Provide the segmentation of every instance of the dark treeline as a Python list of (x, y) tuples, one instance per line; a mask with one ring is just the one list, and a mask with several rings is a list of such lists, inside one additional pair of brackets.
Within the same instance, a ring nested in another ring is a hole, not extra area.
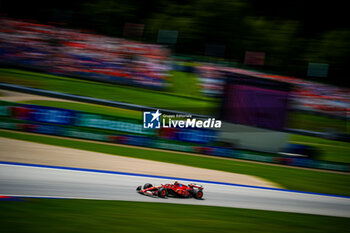
[(145, 25), (142, 41), (156, 43), (159, 29), (178, 31), (177, 43), (171, 46), (176, 54), (205, 55), (206, 45), (213, 45), (225, 46), (224, 58), (234, 62), (243, 63), (246, 51), (266, 52), (265, 66), (260, 67), (251, 67), (306, 78), (308, 62), (319, 63), (329, 63), (329, 70), (328, 77), (322, 78), (307, 78), (324, 82), (345, 85), (344, 79), (348, 78), (348, 67), (350, 59), (350, 30), (347, 9), (341, 1), (270, 0), (249, 0), (245, 1), (233, 0), (229, 1), (223, 0), (146, 0), (90, 0), (86, 1), (78, 0), (52, 2), (48, 1), (18, 1), (0, 0), (0, 10), (1, 14), (11, 17), (23, 19), (34, 19), (44, 23), (62, 23), (67, 27), (90, 29), (94, 32), (114, 36), (123, 36), (124, 23), (136, 23)]

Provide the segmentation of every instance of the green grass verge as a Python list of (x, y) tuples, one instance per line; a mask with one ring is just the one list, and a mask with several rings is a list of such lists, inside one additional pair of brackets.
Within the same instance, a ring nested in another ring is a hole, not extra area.
[[(323, 139), (321, 138), (296, 135), (291, 134), (290, 142), (295, 143), (315, 146), (315, 147), (319, 149), (321, 153), (319, 159), (322, 160), (334, 162), (350, 163), (350, 143), (336, 141)], [(78, 103), (71, 102), (57, 101), (35, 100), (31, 100), (29, 101), (22, 101), (22, 103), (34, 104), (38, 105), (70, 109), (80, 111), (84, 111), (92, 113), (106, 114), (116, 116), (123, 117), (127, 117), (140, 120), (142, 119), (142, 113), (138, 111), (122, 109), (120, 108), (106, 107), (98, 105)]]
[(328, 161), (350, 163), (350, 143), (325, 139), (313, 137), (300, 135), (291, 135), (291, 138), (288, 140), (293, 143), (301, 144), (313, 146), (319, 149), (321, 153), (320, 159)]
[(18, 232), (22, 233), (31, 232), (39, 233), (44, 232), (73, 232), (77, 233), (116, 232), (170, 232), (203, 232), (247, 232), (252, 233), (257, 232), (282, 233), (295, 232), (304, 233), (349, 232), (349, 218), (344, 218), (279, 212), (218, 207), (151, 203), (116, 201), (88, 200), (26, 199), (26, 201), (0, 201), (0, 219), (2, 232)]
[(171, 91), (180, 95), (182, 95), (192, 97), (202, 98), (202, 94), (201, 94), (196, 74), (176, 71), (171, 71), (170, 73), (172, 82), (172, 86)]
[(336, 130), (336, 131), (350, 134), (350, 132), (349, 121), (344, 120), (335, 118), (329, 118), (319, 115), (303, 113), (304, 112), (290, 112), (288, 118), (288, 122), (289, 128), (301, 129), (305, 129), (318, 132), (322, 132), (328, 129)]
[(346, 174), (331, 173), (318, 171), (276, 166), (232, 160), (226, 160), (213, 157), (203, 157), (173, 152), (149, 150), (142, 148), (133, 148), (116, 145), (101, 144), (90, 142), (80, 141), (62, 138), (41, 136), (41, 135), (26, 134), (18, 132), (12, 132), (0, 130), (0, 137), (5, 137), (47, 144), (98, 152), (110, 154), (151, 160), (211, 169), (250, 175), (256, 176), (276, 183), (286, 188), (295, 190), (324, 193), (350, 196), (350, 175)]
[(6, 69), (0, 69), (0, 74), (1, 82), (11, 83), (23, 85), (30, 87), (38, 88), (60, 92), (105, 99), (154, 107), (161, 108), (170, 109), (203, 114), (209, 114), (215, 110), (216, 112), (217, 104), (212, 98), (203, 98), (199, 99), (182, 97), (168, 92), (154, 91), (141, 88), (130, 87), (84, 80), (63, 77), (59, 76), (43, 74), (25, 71)]

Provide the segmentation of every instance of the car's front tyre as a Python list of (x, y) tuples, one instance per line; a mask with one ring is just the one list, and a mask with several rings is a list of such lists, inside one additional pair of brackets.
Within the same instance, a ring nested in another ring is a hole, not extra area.
[(164, 188), (160, 188), (158, 191), (158, 196), (162, 198), (163, 198), (167, 196), (167, 190)]

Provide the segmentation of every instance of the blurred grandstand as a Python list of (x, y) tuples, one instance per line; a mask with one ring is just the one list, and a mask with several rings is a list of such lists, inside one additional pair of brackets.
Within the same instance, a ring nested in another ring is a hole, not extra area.
[(166, 78), (169, 67), (168, 63), (169, 59), (169, 51), (162, 46), (158, 45), (141, 43), (123, 39), (98, 35), (77, 30), (68, 29), (22, 21), (0, 18), (0, 61), (4, 64), (13, 64), (56, 74), (95, 79), (95, 80), (140, 86), (152, 88), (163, 88), (167, 86)]
[(342, 88), (324, 84), (313, 82), (291, 77), (276, 75), (272, 75), (259, 72), (221, 66), (213, 64), (204, 63), (197, 67), (198, 73), (201, 81), (202, 93), (209, 96), (220, 96), (223, 94), (225, 83), (225, 78), (221, 75), (223, 71), (231, 72), (261, 78), (268, 79), (290, 83), (294, 87), (291, 94), (292, 100), (292, 106), (293, 110), (311, 111), (314, 112), (349, 119), (350, 117), (349, 113), (350, 98), (349, 94), (350, 90), (346, 88)]
[[(69, 29), (23, 21), (1, 18), (0, 23), (0, 63), (7, 65), (12, 65), (35, 69), (50, 73), (100, 81), (131, 85), (146, 88), (164, 89), (170, 85), (168, 74), (171, 68), (170, 50), (164, 46), (144, 43), (99, 35), (79, 30)], [(349, 120), (349, 106), (350, 102), (349, 89), (332, 86), (291, 77), (267, 74), (259, 72), (246, 70), (209, 63), (200, 63), (189, 72), (195, 71), (198, 75), (202, 94), (211, 97), (221, 97), (227, 80), (221, 73), (230, 72), (261, 78), (281, 81), (293, 84), (292, 97), (292, 110), (314, 112)]]

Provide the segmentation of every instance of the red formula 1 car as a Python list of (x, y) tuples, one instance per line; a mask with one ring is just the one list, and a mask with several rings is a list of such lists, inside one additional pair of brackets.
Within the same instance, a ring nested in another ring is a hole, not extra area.
[(175, 197), (182, 197), (186, 198), (193, 197), (197, 199), (202, 199), (203, 195), (203, 188), (201, 185), (193, 184), (184, 185), (179, 183), (175, 180), (174, 184), (167, 184), (158, 186), (154, 186), (150, 183), (146, 183), (142, 188), (142, 186), (138, 186), (136, 190), (138, 193), (151, 196), (157, 196), (163, 198), (168, 196)]

